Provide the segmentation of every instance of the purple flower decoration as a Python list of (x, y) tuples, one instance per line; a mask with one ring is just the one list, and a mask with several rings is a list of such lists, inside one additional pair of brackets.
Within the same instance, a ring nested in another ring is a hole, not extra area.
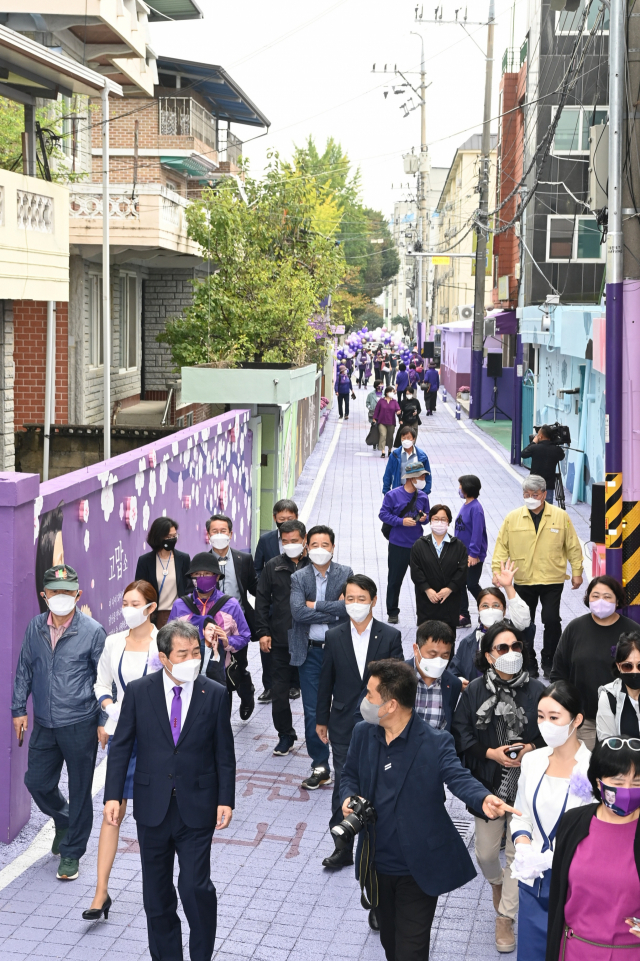
[(578, 798), (585, 804), (594, 801), (593, 792), (591, 784), (585, 774), (576, 768), (571, 775), (569, 789), (571, 794)]
[(157, 653), (155, 653), (152, 657), (148, 658), (148, 672), (154, 672), (162, 670), (163, 666), (161, 662)]

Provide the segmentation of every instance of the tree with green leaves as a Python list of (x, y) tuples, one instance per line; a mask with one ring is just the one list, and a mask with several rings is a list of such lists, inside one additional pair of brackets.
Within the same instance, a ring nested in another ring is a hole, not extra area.
[(182, 317), (170, 321), (158, 340), (169, 345), (176, 366), (210, 363), (236, 366), (244, 362), (288, 362), (300, 364), (315, 356), (316, 343), (325, 336), (324, 305), (328, 297), (342, 281), (346, 268), (343, 250), (335, 240), (341, 217), (330, 187), (287, 167), (275, 153), (261, 182), (245, 176), (243, 188), (233, 178), (223, 178), (187, 208), (188, 235), (199, 244), (211, 271), (206, 279), (194, 281), (194, 301)]

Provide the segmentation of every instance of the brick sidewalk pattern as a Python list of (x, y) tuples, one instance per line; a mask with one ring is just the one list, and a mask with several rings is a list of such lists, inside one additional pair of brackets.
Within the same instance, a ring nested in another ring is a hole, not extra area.
[[(303, 739), (304, 730), (301, 700), (291, 702), (299, 738), (294, 753), (282, 759), (271, 754), (276, 742), (269, 705), (259, 705), (247, 723), (239, 720), (236, 699), (232, 718), (237, 756), (237, 803), (232, 826), (214, 836), (212, 875), (219, 897), (216, 961), (337, 961), (341, 959), (379, 961), (384, 958), (378, 936), (370, 931), (352, 868), (330, 874), (320, 862), (333, 849), (327, 831), (332, 790), (328, 787), (310, 793), (299, 786), (310, 766)], [(111, 878), (110, 893), (114, 901), (109, 920), (90, 924), (80, 918), (93, 896), (102, 802), (101, 792), (94, 798), (94, 828), (77, 882), (56, 881), (57, 858), (46, 856), (0, 891), (0, 961), (23, 961), (28, 958), (128, 961), (149, 956), (135, 823), (129, 813), (121, 827), (121, 842)], [(374, 615), (385, 620), (387, 549), (378, 518), (385, 461), (363, 444), (368, 428), (364, 402), (366, 391), (360, 390), (348, 421), (341, 422), (339, 438), (308, 523), (327, 523), (336, 531), (336, 560), (374, 577), (380, 597)], [(506, 451), (486, 434), (469, 423), (465, 431), (439, 399), (437, 412), (421, 426), (419, 443), (429, 454), (434, 480), (431, 501), (449, 503), (455, 515), (459, 507), (457, 476), (472, 472), (480, 476), (491, 551), (504, 514), (523, 502), (518, 480), (508, 472)], [(481, 877), (440, 900), (433, 929), (431, 958), (436, 961), (450, 958), (480, 960), (498, 958), (494, 943), (494, 916), (489, 885)], [(303, 506), (339, 423), (335, 409), (299, 480), (294, 498)], [(407, 657), (415, 635), (415, 597), (408, 574), (400, 596), (400, 626)], [(450, 796), (447, 804), (457, 826), (472, 848), (473, 822), (461, 803)], [(565, 588), (563, 600), (563, 623), (584, 612), (581, 592)], [(35, 827), (31, 824), (15, 842), (0, 852), (0, 866), (22, 852)], [(580, 538), (588, 540), (588, 508), (568, 506)], [(257, 644), (250, 649), (250, 666), (258, 694), (261, 689)], [(188, 959), (187, 926), (183, 917), (183, 938)], [(488, 560), (481, 583), (490, 584)], [(541, 624), (537, 624), (537, 648), (541, 642)], [(39, 812), (33, 823), (39, 828), (43, 821)]]

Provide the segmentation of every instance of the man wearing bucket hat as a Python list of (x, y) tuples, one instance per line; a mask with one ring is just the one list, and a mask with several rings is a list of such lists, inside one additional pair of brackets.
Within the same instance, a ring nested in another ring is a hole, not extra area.
[(423, 535), (423, 526), (426, 522), (429, 509), (429, 501), (425, 490), (428, 474), (424, 465), (418, 461), (411, 461), (405, 464), (401, 478), (403, 486), (392, 489), (385, 495), (378, 518), (383, 522), (382, 531), (389, 541), (388, 556), (388, 575), (386, 604), (389, 623), (398, 623), (400, 590), (409, 565), (412, 545)]
[[(85, 852), (93, 821), (92, 786), (98, 743), (99, 706), (94, 691), (98, 664), (105, 642), (105, 630), (98, 622), (76, 609), (81, 595), (76, 570), (62, 563), (51, 568), (44, 573), (42, 595), (49, 610), (34, 617), (27, 626), (16, 670), (11, 708), (15, 732), (20, 745), (28, 726), (27, 701), (31, 694), (34, 720), (28, 751), (28, 767), (24, 781), (39, 809), (54, 820), (55, 828), (52, 853), (61, 857), (56, 877), (62, 880), (75, 880), (78, 876), (80, 859)], [(63, 763), (68, 767), (69, 802), (64, 798), (58, 786)]]
[[(255, 706), (251, 676), (246, 668), (246, 661), (238, 660), (235, 655), (247, 646), (251, 639), (251, 633), (239, 601), (217, 589), (222, 574), (217, 555), (205, 551), (195, 555), (187, 572), (187, 578), (191, 578), (194, 586), (192, 593), (183, 595), (174, 602), (168, 622), (178, 618), (191, 622), (199, 631), (203, 656), (203, 671), (215, 679), (216, 675), (208, 670), (209, 660), (221, 658), (225, 666), (227, 685), (230, 698), (235, 690), (240, 698), (240, 718), (247, 721)], [(205, 640), (205, 627), (212, 622), (214, 626), (212, 639), (208, 631)]]

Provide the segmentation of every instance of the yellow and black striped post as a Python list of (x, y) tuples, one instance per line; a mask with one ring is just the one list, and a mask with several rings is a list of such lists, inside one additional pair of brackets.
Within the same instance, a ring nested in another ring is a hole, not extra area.
[(607, 549), (621, 549), (623, 539), (622, 516), (622, 473), (606, 473), (605, 490), (605, 544)]
[(635, 605), (640, 604), (640, 501), (623, 501), (623, 513), (622, 526), (623, 530), (622, 557), (622, 583), (625, 590), (626, 605)]

